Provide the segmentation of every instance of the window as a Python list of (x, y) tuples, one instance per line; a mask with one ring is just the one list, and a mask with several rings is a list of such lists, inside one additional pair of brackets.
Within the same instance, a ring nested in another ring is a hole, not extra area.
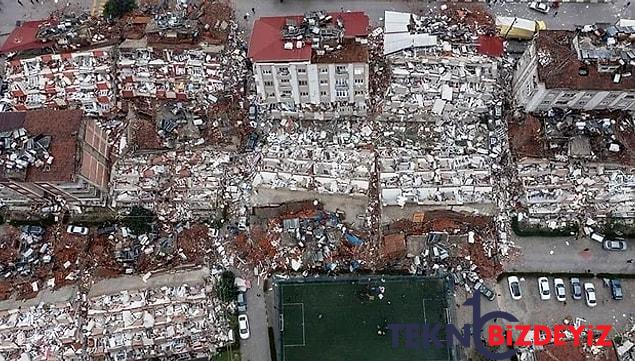
[(306, 97), (308, 96), (308, 92), (300, 92), (300, 96), (302, 97)]
[(328, 83), (328, 79), (320, 79), (320, 85), (327, 85)]
[(320, 68), (320, 73), (324, 74), (327, 73), (328, 73), (328, 68), (326, 67), (322, 67), (324, 68)]
[(264, 81), (264, 86), (273, 86), (273, 82), (271, 81)]
[(336, 79), (335, 85), (338, 87), (347, 87), (348, 85), (347, 79)]
[(288, 73), (288, 68), (286, 67), (280, 67), (279, 69), (278, 67), (278, 72), (281, 73)]
[(306, 73), (306, 69), (304, 68), (298, 68), (297, 71), (298, 74), (304, 74)]
[(360, 96), (365, 94), (365, 92), (363, 91), (355, 91), (355, 96)]
[(289, 79), (283, 78), (281, 80), (280, 78), (280, 83), (289, 83)]
[(348, 90), (344, 89), (340, 90), (337, 90), (336, 92), (336, 96), (339, 97), (348, 97)]
[(291, 94), (291, 90), (283, 90), (281, 94), (282, 97), (291, 97), (292, 93)]
[(275, 98), (275, 93), (271, 92), (273, 93), (268, 93), (268, 95), (267, 96), (271, 98)]
[(354, 81), (355, 84), (362, 84), (364, 83), (364, 79), (362, 78), (355, 78)]
[(346, 72), (347, 68), (346, 66), (342, 66), (338, 65), (337, 67), (336, 65), (336, 73), (338, 73), (338, 74)]
[(305, 86), (307, 85), (307, 81), (305, 80), (299, 80), (298, 82), (299, 86)]
[(265, 74), (271, 74), (272, 72), (270, 67), (263, 67), (262, 69), (262, 73)]
[(327, 92), (325, 91), (320, 91), (320, 95), (322, 96), (326, 96), (327, 94)]
[(573, 93), (565, 93), (560, 96), (563, 98), (571, 98), (575, 96), (577, 94)]

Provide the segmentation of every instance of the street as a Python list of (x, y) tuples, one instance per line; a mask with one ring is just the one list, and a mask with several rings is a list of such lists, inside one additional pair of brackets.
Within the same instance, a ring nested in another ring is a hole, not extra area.
[(263, 291), (264, 281), (262, 280), (253, 279), (251, 283), (252, 287), (246, 291), (247, 311), (250, 327), (250, 331), (251, 337), (246, 340), (241, 340), (240, 350), (241, 350), (242, 361), (271, 361), (270, 354), (268, 327), (264, 292)]
[(589, 270), (591, 274), (612, 273), (620, 274), (635, 273), (635, 263), (627, 263), (627, 260), (635, 258), (635, 251), (631, 248), (625, 251), (605, 251), (599, 242), (593, 241), (588, 238), (575, 239), (575, 237), (518, 237), (512, 234), (512, 240), (519, 249), (520, 255), (505, 266), (506, 272), (534, 272), (557, 273), (585, 273)]

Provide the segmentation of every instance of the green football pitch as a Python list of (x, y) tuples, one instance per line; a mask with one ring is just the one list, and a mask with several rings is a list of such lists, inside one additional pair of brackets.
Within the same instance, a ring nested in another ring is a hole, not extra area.
[[(443, 361), (450, 360), (449, 351), (445, 348), (437, 349), (431, 348), (415, 350), (406, 348), (402, 342), (399, 348), (392, 348), (391, 332), (385, 328), (390, 323), (446, 323), (447, 297), (443, 280), (418, 277), (385, 278), (340, 279), (284, 281), (278, 283), (278, 297), (281, 325), (281, 348), (280, 352), (282, 361), (433, 361)], [(383, 298), (377, 296), (378, 287), (384, 287)], [(446, 339), (442, 331), (441, 338)]]

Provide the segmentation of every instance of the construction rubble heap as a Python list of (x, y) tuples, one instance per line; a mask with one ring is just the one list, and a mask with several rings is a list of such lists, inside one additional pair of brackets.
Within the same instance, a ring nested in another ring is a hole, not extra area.
[(27, 171), (29, 167), (45, 167), (52, 164), (54, 160), (53, 156), (49, 154), (49, 149), (51, 142), (51, 136), (38, 134), (36, 135), (30, 135), (25, 128), (14, 129), (0, 133), (0, 165), (4, 166), (0, 173), (4, 178), (22, 180), (26, 178)]
[(9, 87), (6, 100), (16, 111), (24, 111), (42, 108), (59, 108), (74, 107), (82, 109), (88, 115), (103, 115), (109, 113), (114, 105), (113, 75), (113, 63), (109, 47), (104, 49), (81, 52), (45, 55), (24, 59), (14, 59), (7, 64), (6, 77)]

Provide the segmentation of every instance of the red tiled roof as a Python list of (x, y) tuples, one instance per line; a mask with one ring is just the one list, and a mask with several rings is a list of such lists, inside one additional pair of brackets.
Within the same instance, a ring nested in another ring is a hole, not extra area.
[(496, 57), (500, 57), (503, 53), (504, 49), (503, 42), (503, 38), (496, 36), (481, 35), (479, 38), (478, 48), (478, 52), (485, 55)]
[[(253, 62), (280, 61), (295, 61), (310, 60), (312, 52), (310, 45), (306, 45), (299, 49), (288, 50), (284, 49), (284, 42), (281, 35), (282, 29), (285, 24), (287, 19), (294, 19), (298, 23), (302, 22), (303, 16), (300, 15), (296, 16), (262, 17), (255, 21), (249, 44), (248, 56)], [(328, 13), (335, 19), (340, 18), (344, 25), (345, 32), (344, 37), (366, 36), (368, 32), (369, 18), (364, 12), (337, 12), (335, 13)]]
[(45, 22), (45, 20), (40, 20), (38, 21), (26, 21), (12, 31), (0, 49), (0, 53), (5, 53), (43, 48), (53, 43), (50, 42), (43, 42), (35, 37), (38, 31), (39, 25)]

